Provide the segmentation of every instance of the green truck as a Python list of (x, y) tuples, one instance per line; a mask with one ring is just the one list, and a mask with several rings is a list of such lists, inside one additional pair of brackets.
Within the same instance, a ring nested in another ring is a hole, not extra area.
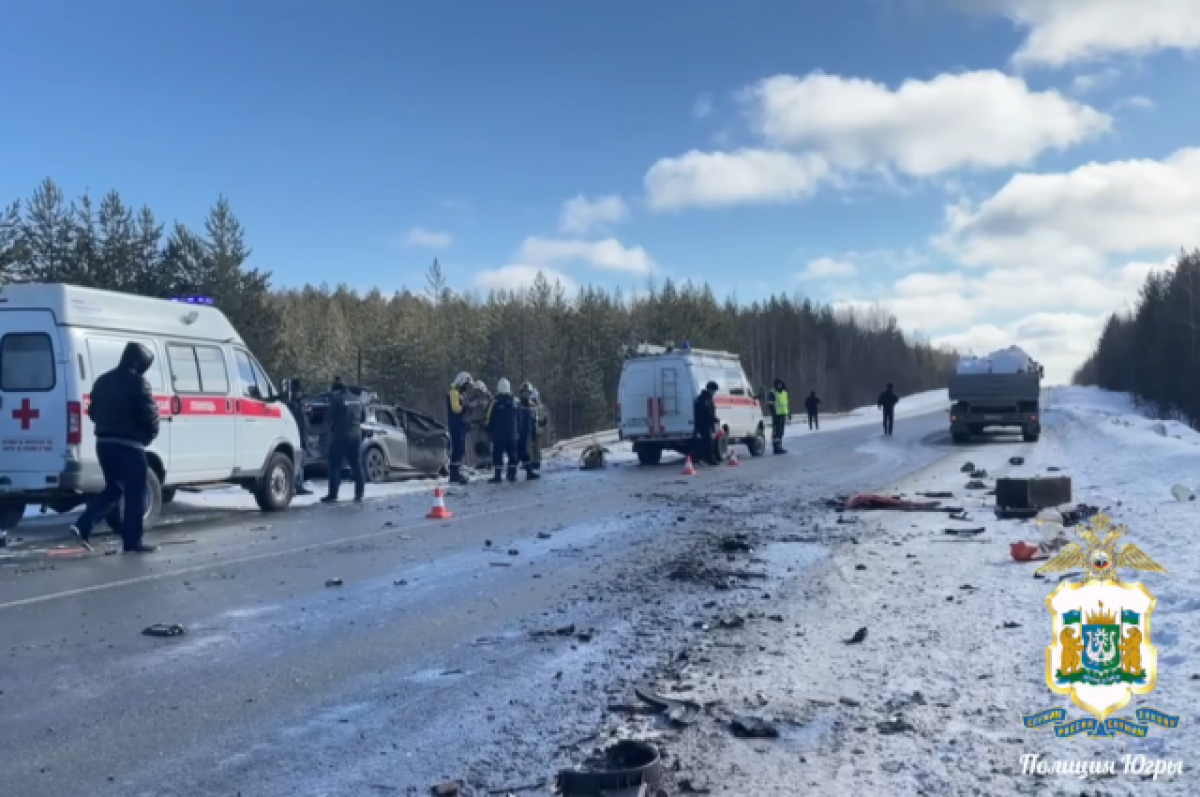
[(955, 443), (967, 443), (974, 437), (1000, 428), (1019, 429), (1025, 442), (1037, 442), (1041, 430), (1040, 407), (1041, 380), (1045, 369), (1031, 359), (1017, 369), (1003, 371), (987, 368), (987, 360), (975, 360), (961, 364), (959, 371), (951, 377), (949, 387), (951, 436)]

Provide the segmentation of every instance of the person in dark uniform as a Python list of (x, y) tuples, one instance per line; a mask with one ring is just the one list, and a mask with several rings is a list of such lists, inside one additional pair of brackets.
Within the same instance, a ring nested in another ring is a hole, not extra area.
[(716, 449), (714, 434), (718, 422), (716, 411), (714, 396), (718, 389), (717, 383), (710, 381), (698, 395), (694, 403), (694, 427), (697, 438), (697, 448), (695, 461), (717, 466)]
[(447, 394), (447, 415), (451, 446), (449, 470), (451, 483), (468, 484), (469, 480), (463, 472), (463, 462), (466, 452), (466, 441), (470, 426), (470, 408), (464, 394), (474, 384), (470, 373), (462, 372), (456, 377)]
[(157, 547), (143, 543), (148, 467), (145, 448), (158, 437), (160, 422), (159, 410), (150, 385), (144, 376), (154, 361), (154, 353), (142, 344), (130, 341), (125, 348), (117, 367), (99, 376), (94, 382), (88, 414), (95, 425), (96, 451), (105, 482), (105, 490), (89, 502), (84, 512), (70, 530), (85, 549), (92, 550), (89, 540), (96, 523), (107, 515), (125, 497), (120, 526), (124, 554), (154, 553)]
[(499, 483), (503, 481), (502, 474), (507, 464), (507, 480), (514, 483), (517, 479), (518, 462), (517, 453), (519, 434), (518, 408), (514, 402), (509, 380), (501, 377), (497, 384), (495, 397), (488, 410), (486, 426), (492, 442), (492, 460), (494, 475), (489, 483)]
[[(527, 381), (520, 386), (518, 397), (518, 459), (526, 472), (528, 480), (539, 479), (540, 452), (538, 444), (539, 430), (539, 415), (537, 402), (534, 396), (535, 391), (531, 383)], [(535, 451), (539, 454), (535, 459), (534, 455)]]
[(311, 495), (312, 491), (308, 489), (305, 483), (305, 470), (306, 448), (308, 442), (310, 422), (305, 408), (303, 404), (303, 387), (300, 379), (295, 378), (290, 381), (290, 388), (287, 406), (295, 421), (299, 432), (300, 446), (296, 454), (295, 469), (295, 494), (299, 496)]
[(810, 430), (815, 429), (819, 429), (819, 420), (818, 416), (821, 399), (817, 397), (815, 391), (811, 391), (809, 396), (805, 400), (805, 406)]
[(893, 383), (888, 383), (886, 389), (880, 395), (877, 404), (878, 408), (882, 409), (883, 417), (884, 434), (890, 437), (893, 433), (895, 407), (899, 400), (893, 389)]
[(320, 500), (325, 503), (337, 502), (340, 489), (342, 466), (348, 462), (355, 482), (355, 502), (360, 502), (364, 499), (365, 485), (361, 453), (364, 407), (357, 397), (351, 395), (339, 376), (334, 378), (329, 409), (330, 422), (329, 481), (329, 493)]

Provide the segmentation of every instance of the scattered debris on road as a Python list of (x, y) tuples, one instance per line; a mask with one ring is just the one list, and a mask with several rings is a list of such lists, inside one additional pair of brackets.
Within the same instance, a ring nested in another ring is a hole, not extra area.
[(665, 715), (669, 721), (678, 725), (689, 725), (695, 722), (702, 710), (701, 706), (693, 701), (688, 701), (665, 697), (655, 692), (645, 685), (634, 686), (634, 694), (641, 700), (661, 712), (665, 712)]
[(155, 624), (144, 629), (142, 635), (157, 637), (171, 637), (183, 635), (187, 632), (181, 625), (175, 624)]
[(857, 630), (850, 639), (844, 640), (844, 644), (857, 644), (861, 643), (866, 639), (868, 632), (868, 628), (864, 627)]
[(1009, 464), (1016, 466), (1022, 466), (1025, 462), (1024, 458), (1019, 456), (1014, 456), (1009, 459)]
[(341, 578), (332, 578), (325, 581), (325, 586), (330, 588), (343, 586), (344, 582)]
[(730, 722), (730, 727), (733, 733), (740, 738), (778, 738), (780, 734), (776, 726), (760, 718), (741, 716), (736, 716)]
[(663, 781), (664, 771), (659, 751), (651, 743), (629, 740), (621, 740), (603, 752), (586, 760), (577, 769), (563, 770), (558, 774), (556, 786), (561, 797), (595, 797), (600, 794), (625, 795), (636, 797), (647, 794), (648, 789), (656, 789)]
[(978, 527), (974, 528), (962, 528), (958, 529), (952, 528), (943, 529), (945, 534), (957, 536), (972, 536), (984, 533), (987, 530), (983, 527)]

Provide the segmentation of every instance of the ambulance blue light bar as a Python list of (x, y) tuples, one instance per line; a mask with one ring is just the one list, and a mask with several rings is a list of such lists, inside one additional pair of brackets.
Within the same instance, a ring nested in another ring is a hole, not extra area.
[(175, 297), (171, 299), (171, 301), (196, 305), (200, 305), (213, 306), (215, 303), (211, 297), (201, 296), (186, 296), (182, 297)]

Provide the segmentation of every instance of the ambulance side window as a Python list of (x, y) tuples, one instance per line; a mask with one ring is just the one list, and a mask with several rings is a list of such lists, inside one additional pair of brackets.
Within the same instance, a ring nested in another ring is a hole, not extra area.
[(250, 360), (248, 354), (240, 350), (234, 350), (239, 380), (241, 383), (241, 396), (248, 398), (253, 398), (251, 388), (256, 386), (255, 374)]
[(167, 348), (174, 389), (178, 393), (200, 393), (200, 374), (193, 347), (170, 344)]
[(144, 376), (155, 391), (161, 391), (164, 386), (163, 372), (161, 359), (153, 343), (147, 340), (132, 341), (128, 339), (123, 339), (89, 336), (86, 343), (93, 382), (101, 375), (118, 367), (122, 355), (129, 342), (138, 342), (155, 352), (155, 359)]
[(7, 333), (0, 342), (0, 388), (5, 391), (40, 392), (53, 390), (56, 385), (56, 371), (51, 338), (45, 333)]

